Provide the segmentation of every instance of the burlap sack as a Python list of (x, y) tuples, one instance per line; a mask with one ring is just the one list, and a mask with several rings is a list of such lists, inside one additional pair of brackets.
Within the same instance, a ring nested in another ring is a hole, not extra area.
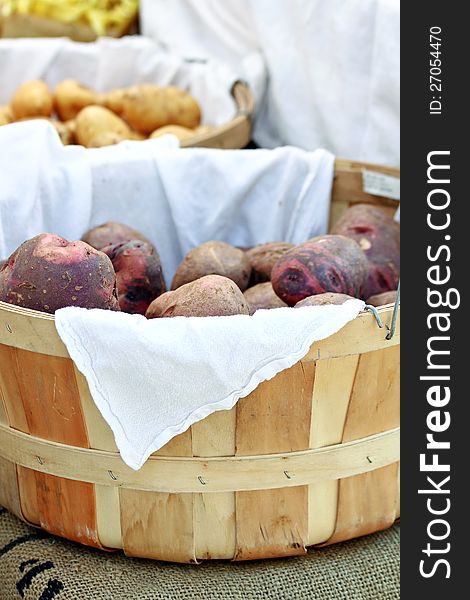
[(157, 600), (212, 600), (225, 599), (250, 600), (397, 600), (399, 596), (399, 529), (397, 525), (386, 531), (346, 543), (311, 551), (303, 557), (244, 563), (206, 562), (197, 567), (125, 558), (121, 553), (109, 554), (79, 546), (48, 535), (25, 525), (0, 507), (0, 600)]

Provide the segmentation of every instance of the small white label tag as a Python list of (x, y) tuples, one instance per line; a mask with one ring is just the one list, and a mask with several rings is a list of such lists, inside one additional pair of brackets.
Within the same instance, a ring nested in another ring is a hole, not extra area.
[(362, 171), (363, 175), (363, 188), (364, 192), (371, 194), (389, 198), (396, 200), (400, 200), (400, 179), (396, 177), (365, 169)]

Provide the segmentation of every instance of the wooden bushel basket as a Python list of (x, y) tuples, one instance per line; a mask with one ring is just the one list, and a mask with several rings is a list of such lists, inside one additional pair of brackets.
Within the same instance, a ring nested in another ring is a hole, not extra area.
[[(126, 555), (181, 562), (196, 562), (201, 559), (252, 559), (303, 554), (308, 546), (334, 543), (390, 527), (399, 515), (399, 321), (395, 335), (388, 341), (386, 328), (380, 329), (371, 313), (365, 311), (336, 334), (313, 345), (305, 359), (263, 384), (229, 411), (218, 412), (192, 426), (151, 457), (140, 471), (134, 472), (121, 461), (111, 431), (95, 407), (86, 382), (75, 367), (57, 333), (52, 316), (0, 303), (0, 503), (23, 520), (60, 536), (103, 549), (123, 549)], [(361, 164), (337, 160), (332, 213), (333, 219), (351, 202), (382, 202), (394, 210), (395, 202), (363, 194)], [(385, 325), (391, 324), (392, 305), (377, 309)], [(397, 175), (393, 170), (370, 166), (369, 168)]]

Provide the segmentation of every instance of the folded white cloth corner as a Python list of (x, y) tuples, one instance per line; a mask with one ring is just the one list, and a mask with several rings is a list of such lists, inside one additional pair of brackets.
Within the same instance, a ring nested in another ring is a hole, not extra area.
[(112, 430), (123, 460), (133, 469), (138, 470), (148, 457), (175, 436), (185, 431), (189, 426), (216, 411), (231, 409), (239, 398), (247, 396), (261, 383), (294, 364), (304, 356), (313, 342), (328, 337), (340, 329), (363, 309), (364, 303), (359, 300), (350, 300), (339, 306), (305, 307), (301, 309), (284, 308), (258, 311), (252, 316), (202, 317), (160, 319), (148, 320), (143, 316), (71, 307), (56, 311), (56, 327), (78, 369), (85, 375), (95, 403)]

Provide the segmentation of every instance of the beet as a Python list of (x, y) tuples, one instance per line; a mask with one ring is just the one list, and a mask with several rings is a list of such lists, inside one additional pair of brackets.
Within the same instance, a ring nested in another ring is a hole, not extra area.
[(306, 298), (295, 304), (295, 308), (306, 306), (312, 306), (335, 305), (341, 305), (348, 300), (353, 299), (353, 297), (346, 294), (327, 292), (325, 293), (319, 294), (312, 296)]
[(258, 284), (246, 290), (244, 293), (245, 298), (250, 308), (250, 314), (255, 314), (253, 313), (260, 309), (270, 309), (284, 307), (288, 306), (275, 294), (270, 281)]
[(251, 270), (250, 262), (245, 252), (221, 241), (209, 241), (194, 248), (188, 252), (179, 266), (173, 278), (171, 289), (174, 290), (185, 284), (207, 275), (219, 275), (231, 279), (243, 291), (247, 288)]
[(99, 250), (107, 246), (113, 245), (133, 240), (140, 240), (152, 245), (150, 241), (138, 231), (118, 222), (109, 221), (87, 231), (82, 237), (82, 241), (86, 242), (93, 247)]
[(249, 285), (250, 287), (260, 283), (271, 281), (271, 274), (273, 266), (281, 256), (282, 256), (295, 245), (285, 242), (272, 242), (258, 245), (246, 251), (246, 255), (250, 261), (252, 269)]
[(380, 207), (367, 204), (357, 204), (346, 210), (333, 228), (332, 233), (343, 235), (355, 240), (364, 251), (369, 261), (368, 273), (361, 291), (361, 297), (365, 298), (388, 291), (396, 289), (398, 284), (400, 269), (400, 225), (386, 212)]
[(219, 316), (241, 314), (249, 315), (249, 308), (243, 294), (234, 282), (228, 278), (217, 275), (208, 275), (184, 285), (173, 291), (167, 292), (152, 302), (146, 314), (147, 318), (175, 317), (180, 316)]
[(380, 294), (374, 295), (370, 297), (366, 300), (366, 303), (376, 307), (381, 306), (388, 304), (394, 304), (396, 300), (397, 295), (397, 291), (396, 290), (392, 291), (386, 292)]
[(119, 303), (121, 310), (128, 313), (144, 315), (152, 301), (166, 291), (159, 255), (154, 247), (149, 243), (139, 240), (133, 240), (104, 247), (102, 251), (111, 259), (116, 274)]
[(293, 248), (286, 253), (275, 263), (272, 273), (272, 282), (273, 288), (277, 295), (288, 304), (292, 306), (307, 297), (328, 292), (347, 294), (353, 297), (358, 297), (367, 271), (368, 263), (366, 256), (357, 243), (346, 237), (339, 235), (326, 235), (314, 238)]
[(81, 241), (69, 242), (58, 236), (51, 234), (41, 234), (23, 243), (10, 257), (0, 272), (0, 300), (11, 304), (53, 314), (57, 309), (69, 306), (75, 306), (89, 308), (99, 308), (119, 311), (119, 306), (116, 287), (116, 276), (110, 260), (106, 255)]

